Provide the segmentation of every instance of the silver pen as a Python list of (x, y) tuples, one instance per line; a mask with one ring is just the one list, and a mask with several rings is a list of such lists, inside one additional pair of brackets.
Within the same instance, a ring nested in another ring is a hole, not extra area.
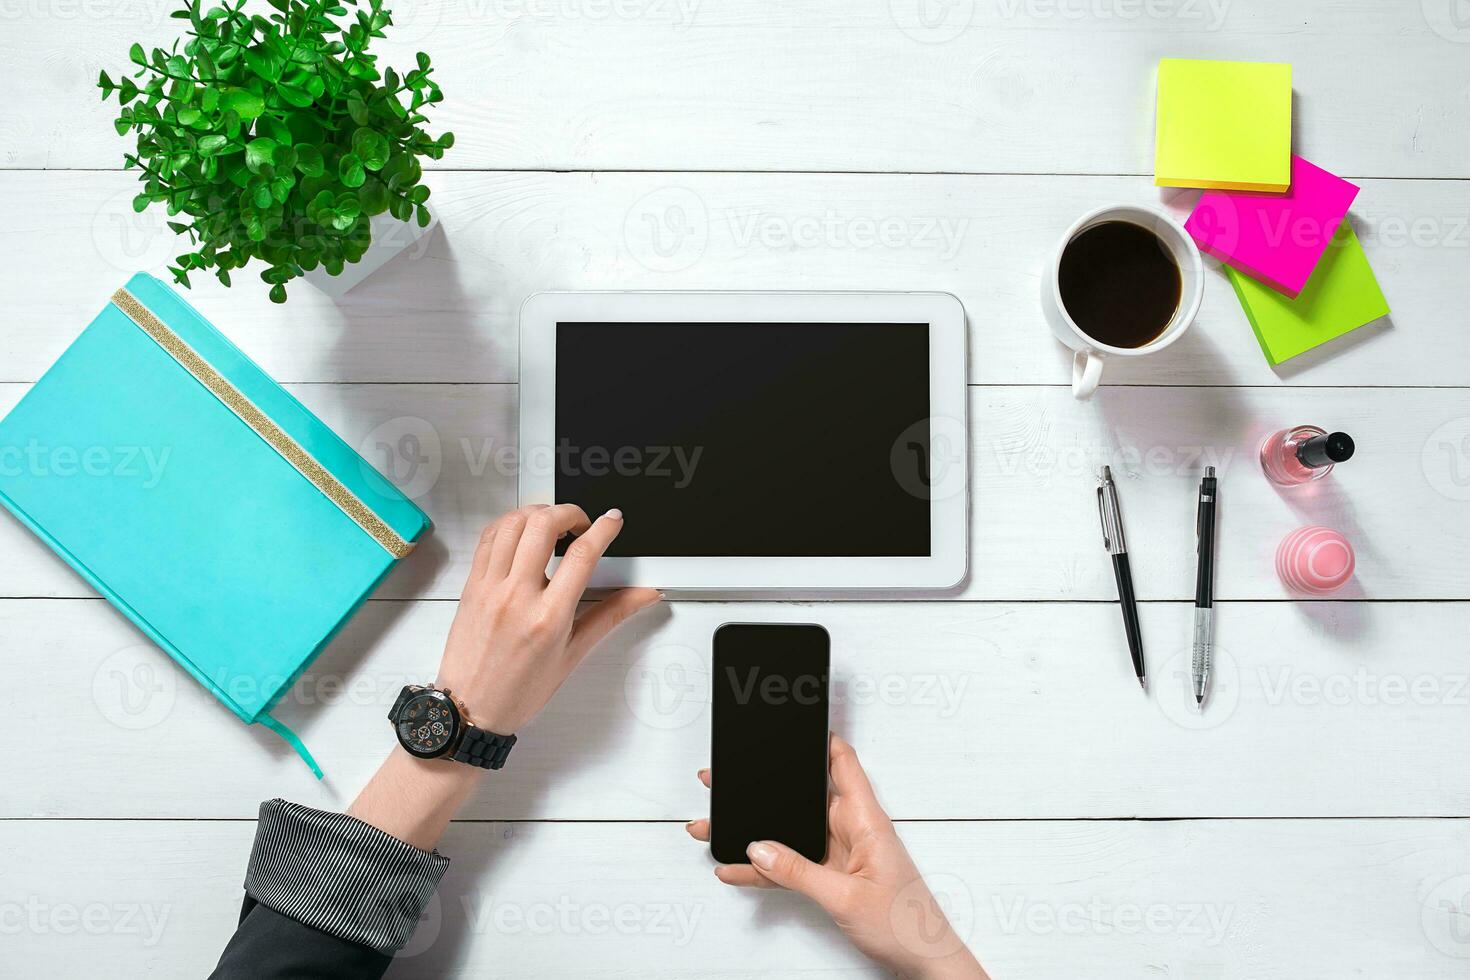
[(1113, 565), (1126, 637), (1134, 670), (1139, 683), (1146, 693), (1147, 689), (1141, 630), (1131, 570), (1116, 487), (1111, 476), (1110, 467), (1105, 465), (1101, 468), (1099, 485), (1096, 492), (1104, 545), (1110, 556)]
[(1199, 488), (1197, 519), (1197, 549), (1198, 553), (1194, 621), (1192, 670), (1193, 691), (1197, 707), (1202, 709), (1208, 689), (1212, 660), (1213, 636), (1213, 581), (1216, 528), (1217, 482), (1214, 466), (1209, 466)]

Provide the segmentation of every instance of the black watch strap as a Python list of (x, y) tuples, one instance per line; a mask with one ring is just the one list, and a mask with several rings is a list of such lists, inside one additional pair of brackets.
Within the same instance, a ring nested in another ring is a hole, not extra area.
[(387, 716), (389, 721), (396, 724), (398, 718), (398, 714), (410, 697), (424, 688), (414, 685), (405, 685), (401, 690)]
[(455, 761), (487, 769), (496, 770), (502, 768), (511, 749), (518, 739), (515, 735), (502, 735), (468, 725), (451, 758)]

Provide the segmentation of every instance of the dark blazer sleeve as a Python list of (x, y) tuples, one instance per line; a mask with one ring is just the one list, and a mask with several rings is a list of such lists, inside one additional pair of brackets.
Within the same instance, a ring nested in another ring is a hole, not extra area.
[(392, 961), (392, 957), (369, 947), (348, 941), (305, 925), (257, 902), (246, 894), (239, 925), (211, 976), (215, 980), (336, 980), (340, 978), (381, 978)]
[(212, 976), (218, 980), (316, 980), (320, 978), (380, 978), (391, 963), (393, 954), (406, 943), (450, 862), (436, 852), (425, 852), (346, 814), (319, 811), (277, 799), (263, 803), (245, 885), (246, 895), (238, 927)]

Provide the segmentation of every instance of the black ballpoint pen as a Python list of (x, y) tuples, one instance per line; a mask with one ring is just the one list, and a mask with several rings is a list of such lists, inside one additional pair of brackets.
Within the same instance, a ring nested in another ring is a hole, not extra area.
[(1202, 707), (1207, 692), (1212, 660), (1213, 570), (1216, 522), (1217, 486), (1215, 467), (1207, 467), (1199, 489), (1197, 517), (1197, 541), (1198, 557), (1194, 622), (1192, 671), (1193, 691), (1198, 709)]
[(1108, 466), (1102, 466), (1097, 492), (1098, 506), (1103, 532), (1104, 545), (1111, 557), (1116, 579), (1121, 609), (1134, 670), (1141, 687), (1146, 691), (1146, 671), (1143, 657), (1142, 638), (1128, 555), (1116, 489)]

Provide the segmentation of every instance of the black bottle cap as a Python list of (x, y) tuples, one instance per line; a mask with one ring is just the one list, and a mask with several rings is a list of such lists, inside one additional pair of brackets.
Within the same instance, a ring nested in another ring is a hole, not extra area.
[(1352, 457), (1355, 449), (1354, 440), (1347, 434), (1340, 431), (1328, 434), (1312, 437), (1299, 445), (1295, 455), (1304, 466), (1311, 468), (1319, 468), (1346, 461)]

